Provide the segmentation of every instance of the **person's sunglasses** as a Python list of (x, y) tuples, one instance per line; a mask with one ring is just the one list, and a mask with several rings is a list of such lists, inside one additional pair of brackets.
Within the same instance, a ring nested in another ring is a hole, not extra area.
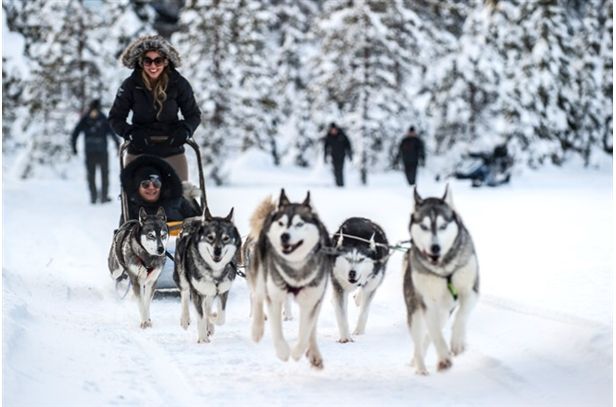
[(157, 177), (153, 177), (147, 180), (143, 180), (140, 182), (140, 186), (145, 189), (149, 188), (152, 185), (157, 189), (161, 188), (162, 184), (159, 178)]
[(153, 59), (148, 57), (145, 57), (143, 60), (143, 66), (149, 66), (153, 64), (156, 66), (160, 66), (164, 64), (165, 60), (165, 58), (161, 57), (157, 57)]

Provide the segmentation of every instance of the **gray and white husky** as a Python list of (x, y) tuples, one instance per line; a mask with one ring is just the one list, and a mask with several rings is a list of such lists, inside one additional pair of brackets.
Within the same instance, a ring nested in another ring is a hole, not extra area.
[(352, 342), (347, 319), (347, 302), (348, 294), (355, 292), (355, 304), (360, 307), (360, 312), (353, 335), (359, 335), (364, 334), (370, 305), (376, 291), (383, 281), (388, 257), (388, 241), (382, 228), (367, 218), (352, 217), (344, 221), (333, 237), (336, 253), (332, 276), (333, 294), (333, 300), (340, 337), (338, 341), (341, 343)]
[[(438, 359), (437, 366), (438, 370), (449, 369), (452, 364), (451, 356), (461, 354), (466, 348), (466, 327), (469, 316), (478, 298), (479, 284), (478, 263), (472, 239), (453, 205), (452, 195), (447, 185), (443, 198), (430, 197), (423, 200), (414, 189), (414, 205), (409, 226), (412, 244), (404, 259), (404, 294), (407, 310), (407, 321), (414, 345), (414, 364), (417, 374), (428, 375), (424, 359), (429, 343), (434, 343)], [(457, 308), (453, 323), (450, 348), (444, 338), (443, 329), (450, 315)]]
[[(250, 254), (250, 265), (246, 273), (251, 290), (252, 310), (252, 339), (258, 343), (264, 334), (265, 316), (263, 306), (265, 301), (268, 306), (268, 315), (277, 356), (284, 361), (288, 360), (289, 356), (298, 361), (305, 352), (313, 368), (323, 368), (323, 362), (316, 340), (317, 321), (332, 265), (331, 259), (322, 249), (328, 247), (330, 242), (328, 232), (313, 209), (309, 192), (303, 203), (291, 203), (282, 189), (277, 205), (269, 197), (260, 204), (251, 218), (251, 238), (255, 240), (254, 253)], [(293, 296), (300, 308), (298, 340), (292, 350), (286, 341), (282, 329), (282, 308), (289, 294)]]
[(144, 209), (140, 208), (139, 219), (125, 222), (117, 231), (114, 237), (108, 258), (108, 264), (112, 277), (117, 280), (127, 276), (130, 282), (138, 302), (141, 320), (140, 328), (147, 328), (152, 326), (150, 315), (150, 307), (155, 285), (165, 264), (165, 250), (168, 238), (168, 230), (166, 222), (166, 216), (163, 208), (159, 208), (155, 215), (148, 215)]
[[(233, 208), (225, 218), (212, 216), (206, 206), (202, 217), (185, 219), (182, 228), (182, 232), (177, 241), (175, 257), (174, 279), (180, 291), (181, 299), (181, 315), (180, 324), (185, 329), (189, 326), (190, 320), (188, 303), (191, 297), (198, 315), (198, 343), (210, 342), (209, 338), (214, 332), (214, 324), (221, 325), (225, 322), (226, 305), (230, 288), (235, 278), (237, 270), (237, 259), (240, 253), (241, 239), (238, 231), (233, 222)], [(217, 298), (217, 313), (212, 313), (211, 309)]]

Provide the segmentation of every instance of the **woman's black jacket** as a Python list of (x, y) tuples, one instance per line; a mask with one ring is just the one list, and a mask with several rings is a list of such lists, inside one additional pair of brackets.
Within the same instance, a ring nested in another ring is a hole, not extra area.
[[(141, 74), (141, 69), (135, 69), (131, 75), (125, 79), (118, 91), (112, 107), (109, 113), (109, 122), (113, 130), (119, 135), (128, 140), (131, 136), (140, 138), (158, 136), (169, 138), (179, 133), (192, 135), (200, 123), (200, 110), (196, 102), (193, 91), (188, 81), (178, 72), (174, 68), (168, 67), (169, 81), (166, 92), (167, 96), (160, 114), (157, 118), (158, 108), (155, 104), (152, 93), (145, 87)], [(145, 143), (130, 143), (128, 152), (136, 155), (145, 153), (163, 157), (184, 153), (184, 145), (171, 145), (165, 141), (156, 143), (148, 139)], [(131, 124), (127, 124), (127, 118), (131, 110), (133, 114)], [(178, 119), (178, 110), (182, 112), (183, 120)]]

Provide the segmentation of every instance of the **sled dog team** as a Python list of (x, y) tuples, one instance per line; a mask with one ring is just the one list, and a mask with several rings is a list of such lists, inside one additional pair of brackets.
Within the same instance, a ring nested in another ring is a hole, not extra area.
[[(250, 220), (250, 232), (243, 245), (238, 231), (233, 222), (233, 208), (226, 217), (214, 217), (206, 207), (202, 216), (186, 219), (176, 245), (174, 279), (181, 293), (181, 325), (185, 330), (190, 323), (189, 303), (192, 299), (197, 316), (198, 343), (209, 342), (215, 326), (224, 324), (227, 298), (239, 264), (243, 264), (251, 295), (251, 336), (256, 343), (264, 336), (266, 318), (269, 323), (276, 354), (281, 360), (300, 359), (304, 354), (314, 368), (323, 368), (323, 359), (317, 344), (317, 322), (330, 275), (340, 343), (352, 342), (347, 315), (348, 297), (352, 292), (360, 313), (352, 335), (359, 335), (365, 332), (370, 304), (384, 278), (390, 247), (384, 231), (369, 219), (354, 217), (347, 219), (331, 237), (315, 210), (309, 192), (303, 202), (291, 202), (283, 189), (275, 203), (270, 196), (258, 205)], [(403, 291), (407, 312), (407, 322), (414, 346), (413, 363), (417, 374), (428, 375), (424, 359), (429, 345), (433, 344), (437, 354), (437, 370), (451, 368), (452, 357), (465, 351), (467, 321), (478, 297), (479, 285), (478, 264), (472, 239), (453, 204), (451, 192), (447, 186), (443, 197), (421, 198), (415, 188), (409, 227), (411, 247), (403, 257)], [(138, 220), (126, 222), (114, 237), (109, 257), (109, 267), (113, 278), (129, 278), (138, 302), (142, 328), (152, 327), (149, 310), (156, 282), (163, 268), (168, 232), (163, 209), (150, 216), (142, 210)], [(296, 343), (290, 345), (283, 335), (282, 320), (291, 318), (289, 298), (294, 299), (299, 307), (299, 330)], [(450, 341), (446, 340), (443, 333), (445, 324), (455, 310)]]

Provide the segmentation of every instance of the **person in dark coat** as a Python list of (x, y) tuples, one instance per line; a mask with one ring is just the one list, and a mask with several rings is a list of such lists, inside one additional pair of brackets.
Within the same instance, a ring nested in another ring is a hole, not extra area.
[[(109, 182), (108, 177), (109, 171), (107, 141), (108, 137), (112, 139), (117, 149), (119, 145), (119, 141), (109, 125), (106, 117), (101, 111), (100, 106), (100, 102), (97, 98), (90, 103), (88, 111), (81, 118), (72, 133), (71, 140), (71, 145), (74, 156), (78, 154), (76, 145), (78, 136), (83, 132), (84, 136), (85, 163), (87, 174), (87, 180), (90, 193), (90, 202), (93, 204), (97, 202), (104, 203), (111, 201), (108, 195)], [(95, 181), (97, 167), (101, 174), (101, 187), (100, 194)]]
[(168, 221), (180, 221), (189, 217), (201, 215), (201, 211), (197, 202), (184, 196), (182, 182), (171, 166), (165, 161), (158, 157), (150, 155), (141, 155), (131, 162), (121, 171), (120, 178), (122, 187), (126, 195), (128, 206), (128, 220), (139, 219), (139, 210), (142, 206), (148, 214), (155, 214), (159, 207), (163, 207)]
[(345, 159), (348, 155), (349, 160), (352, 160), (353, 153), (350, 142), (343, 130), (337, 127), (336, 123), (331, 123), (327, 133), (324, 139), (324, 161), (327, 163), (330, 156), (334, 172), (336, 185), (340, 187), (344, 185), (344, 180), (343, 171)]
[[(109, 115), (110, 124), (114, 131), (130, 142), (125, 159), (125, 165), (141, 154), (150, 154), (164, 158), (175, 169), (181, 180), (188, 181), (188, 170), (184, 147), (184, 143), (193, 135), (200, 122), (201, 113), (195, 99), (191, 85), (176, 69), (182, 62), (176, 49), (160, 35), (140, 37), (127, 47), (121, 57), (123, 65), (134, 70), (124, 81), (118, 91)], [(127, 123), (127, 117), (132, 110), (132, 123)], [(180, 110), (182, 114), (182, 120), (177, 116)]]
[(418, 137), (414, 127), (411, 126), (400, 143), (394, 163), (397, 164), (401, 159), (403, 163), (405, 175), (409, 185), (415, 185), (417, 169), (418, 165), (423, 166), (425, 165), (425, 150), (423, 141)]

